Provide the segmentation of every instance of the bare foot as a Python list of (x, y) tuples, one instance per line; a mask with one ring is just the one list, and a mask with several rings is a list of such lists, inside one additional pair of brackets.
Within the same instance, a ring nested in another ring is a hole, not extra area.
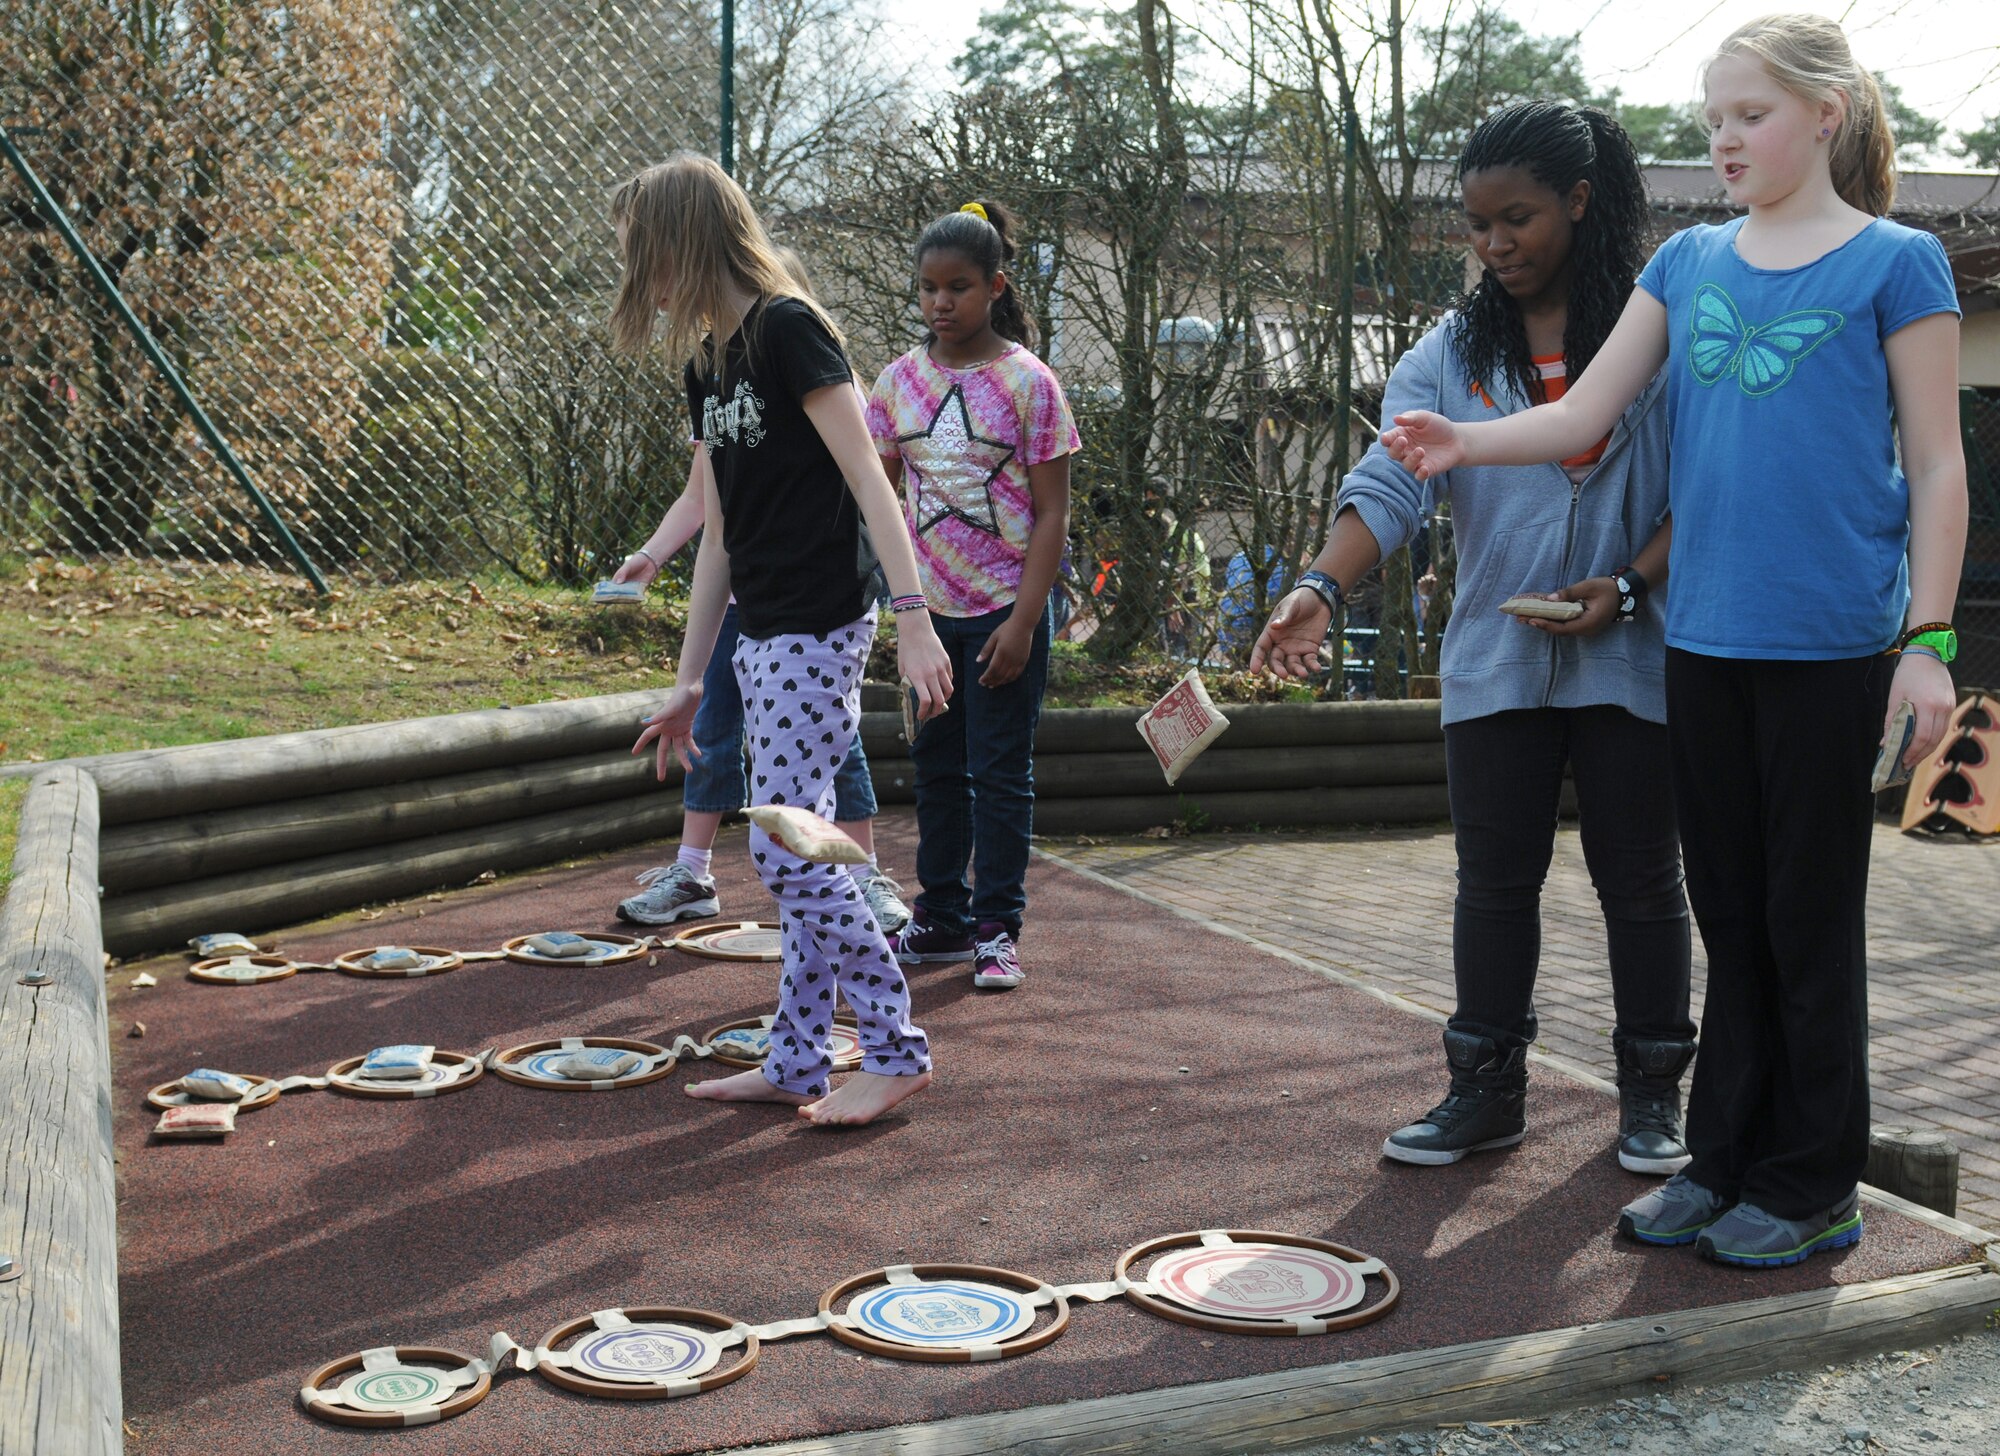
[(824, 1098), (800, 1105), (798, 1115), (819, 1126), (854, 1126), (868, 1123), (929, 1084), (932, 1075), (928, 1071), (912, 1076), (893, 1076), (862, 1071), (854, 1073), (843, 1085)]
[(759, 1070), (751, 1069), (734, 1075), (688, 1084), (684, 1089), (686, 1095), (701, 1099), (737, 1102), (773, 1102), (803, 1107), (814, 1100), (805, 1095), (786, 1091), (775, 1086)]

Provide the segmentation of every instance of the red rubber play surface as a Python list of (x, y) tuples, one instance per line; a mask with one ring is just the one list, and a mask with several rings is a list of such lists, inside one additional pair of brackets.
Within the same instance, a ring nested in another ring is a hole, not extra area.
[[(1380, 1138), (1437, 1099), (1442, 1058), (1436, 1027), (1040, 860), (1031, 870), (1026, 986), (1005, 995), (973, 992), (967, 966), (916, 967), (911, 979), (939, 1063), (936, 1083), (879, 1125), (849, 1133), (808, 1130), (786, 1108), (697, 1103), (681, 1086), (729, 1070), (691, 1061), (649, 1086), (577, 1096), (530, 1090), (492, 1077), (436, 1100), (388, 1103), (306, 1090), (248, 1114), (225, 1145), (154, 1143), (145, 1090), (199, 1066), (274, 1076), (313, 1073), (382, 1044), (417, 1041), (465, 1052), (572, 1034), (668, 1041), (771, 1009), (777, 968), (660, 953), (658, 963), (573, 970), (494, 962), (408, 982), (314, 973), (244, 988), (189, 983), (177, 962), (152, 962), (160, 986), (135, 992), (114, 972), (113, 1036), (143, 1019), (144, 1040), (115, 1040), (126, 1450), (203, 1456), (391, 1450), (424, 1453), (684, 1452), (1137, 1391), (1888, 1277), (1972, 1257), (1959, 1241), (1872, 1207), (1860, 1246), (1786, 1271), (1736, 1272), (1613, 1239), (1614, 1212), (1648, 1183), (1615, 1167), (1613, 1100), (1537, 1071), (1524, 1146), (1438, 1170), (1382, 1162)], [(1121, 1250), (1163, 1233), (1215, 1227), (1277, 1230), (1331, 1240), (1386, 1260), (1404, 1283), (1401, 1307), (1362, 1330), (1275, 1340), (1201, 1331), (1114, 1303), (1074, 1306), (1070, 1331), (1044, 1350), (991, 1364), (929, 1366), (867, 1357), (821, 1334), (771, 1343), (747, 1379), (690, 1399), (629, 1402), (566, 1394), (533, 1375), (505, 1374), (484, 1403), (441, 1425), (389, 1432), (333, 1428), (300, 1412), (298, 1387), (322, 1363), (383, 1344), (443, 1346), (479, 1355), (495, 1329), (531, 1345), (554, 1325), (612, 1306), (695, 1306), (756, 1323), (810, 1315), (820, 1292), (861, 1271), (902, 1263), (994, 1264), (1059, 1283), (1107, 1279)], [(390, 942), (479, 950), (533, 930), (613, 930), (610, 909), (664, 846), (274, 938), (303, 960)], [(770, 917), (734, 829), (716, 855), (727, 917)], [(908, 819), (882, 821), (888, 863), (912, 862)]]

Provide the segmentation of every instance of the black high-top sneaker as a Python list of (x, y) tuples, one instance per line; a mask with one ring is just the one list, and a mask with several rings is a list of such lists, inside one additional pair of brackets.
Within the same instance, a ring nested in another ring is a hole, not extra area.
[(1517, 1145), (1525, 1131), (1526, 1046), (1516, 1046), (1504, 1052), (1496, 1041), (1472, 1033), (1446, 1029), (1443, 1038), (1451, 1073), (1451, 1087), (1444, 1100), (1418, 1121), (1391, 1134), (1382, 1145), (1384, 1156), (1407, 1163), (1433, 1165), (1454, 1163), (1468, 1153)]
[(1643, 1174), (1668, 1175), (1681, 1171), (1691, 1159), (1684, 1142), (1680, 1078), (1697, 1050), (1695, 1042), (1675, 1040), (1630, 1040), (1616, 1046), (1621, 1117), (1618, 1161), (1625, 1170)]

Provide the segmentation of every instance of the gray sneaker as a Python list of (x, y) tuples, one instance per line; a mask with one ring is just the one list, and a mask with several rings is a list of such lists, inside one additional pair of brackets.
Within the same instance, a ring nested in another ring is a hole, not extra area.
[(1862, 1240), (1863, 1224), (1857, 1189), (1831, 1208), (1799, 1220), (1780, 1219), (1751, 1204), (1741, 1202), (1699, 1234), (1696, 1251), (1704, 1258), (1741, 1267), (1774, 1267), (1800, 1263), (1816, 1252), (1852, 1246)]
[(878, 926), (885, 936), (894, 937), (912, 919), (910, 910), (901, 898), (901, 887), (892, 877), (878, 869), (874, 869), (858, 878), (867, 904)]
[(1694, 1242), (1708, 1227), (1722, 1217), (1728, 1206), (1721, 1196), (1677, 1173), (1660, 1187), (1627, 1205), (1620, 1213), (1617, 1228), (1622, 1235), (1641, 1243), (1658, 1246), (1678, 1246)]
[(646, 889), (618, 904), (617, 915), (621, 920), (642, 925), (665, 925), (684, 919), (698, 919), (717, 915), (720, 911), (716, 885), (712, 879), (698, 877), (685, 865), (676, 861), (668, 865), (651, 868), (635, 878)]

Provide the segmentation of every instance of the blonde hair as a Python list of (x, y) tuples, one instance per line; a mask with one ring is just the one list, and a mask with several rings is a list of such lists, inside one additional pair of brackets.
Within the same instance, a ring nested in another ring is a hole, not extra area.
[[(621, 245), (623, 271), (609, 320), (613, 346), (619, 353), (639, 355), (652, 343), (659, 316), (664, 315), (662, 342), (665, 354), (676, 363), (694, 360), (699, 352), (706, 367), (718, 368), (721, 339), (712, 337), (719, 322), (729, 314), (731, 292), (741, 290), (762, 301), (794, 297), (818, 318), (844, 350), (845, 341), (834, 321), (789, 271), (742, 188), (709, 158), (685, 151), (641, 172), (617, 189), (611, 204), (612, 221), (623, 230)], [(746, 332), (745, 349), (754, 355), (756, 337)]]
[(1830, 142), (1829, 161), (1832, 182), (1839, 196), (1849, 205), (1876, 216), (1886, 216), (1895, 198), (1896, 180), (1894, 136), (1881, 89), (1874, 75), (1856, 62), (1844, 32), (1834, 20), (1810, 13), (1782, 13), (1763, 16), (1739, 27), (1721, 43), (1711, 60), (1738, 53), (1755, 58), (1776, 83), (1799, 98), (1815, 105), (1843, 96), (1846, 102)]

